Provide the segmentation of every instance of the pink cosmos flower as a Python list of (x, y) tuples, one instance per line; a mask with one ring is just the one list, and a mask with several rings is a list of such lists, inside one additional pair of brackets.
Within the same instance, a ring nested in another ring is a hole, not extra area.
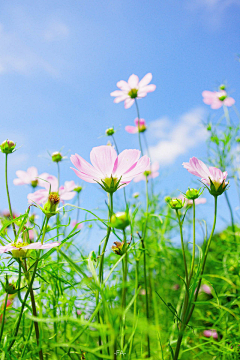
[(149, 85), (152, 79), (152, 75), (153, 74), (149, 73), (145, 75), (141, 81), (139, 81), (139, 77), (134, 74), (133, 74), (129, 77), (128, 82), (122, 80), (117, 83), (117, 86), (120, 90), (113, 91), (110, 95), (117, 98), (113, 99), (115, 103), (120, 103), (118, 102), (124, 101), (124, 107), (127, 109), (131, 107), (134, 103), (135, 99), (139, 99), (144, 97), (148, 94), (146, 93), (152, 92), (156, 89), (156, 85), (151, 84)]
[(28, 194), (27, 198), (28, 198), (29, 203), (34, 202), (40, 205), (46, 202), (47, 202), (49, 193), (50, 186), (51, 184), (51, 192), (58, 192), (60, 197), (60, 201), (70, 200), (76, 195), (76, 191), (72, 191), (77, 187), (74, 181), (66, 181), (64, 185), (59, 187), (59, 192), (58, 189), (58, 179), (54, 176), (50, 175), (45, 179), (48, 181), (44, 181), (43, 180), (42, 185), (46, 189), (41, 189), (36, 191), (36, 192)]
[(22, 241), (22, 239), (18, 239), (18, 241), (14, 243), (8, 244), (4, 246), (0, 246), (0, 253), (4, 253), (10, 251), (18, 251), (20, 252), (22, 250), (37, 250), (50, 249), (54, 247), (58, 246), (61, 244), (58, 242), (56, 242), (41, 244), (41, 242), (38, 242), (29, 244), (25, 242)]
[(229, 107), (235, 104), (235, 100), (231, 97), (228, 97), (226, 92), (225, 90), (221, 90), (219, 91), (213, 91), (215, 92), (208, 91), (204, 91), (202, 92), (203, 100), (204, 103), (211, 106), (212, 109), (218, 109), (224, 105)]
[(79, 223), (75, 220), (74, 219), (71, 223), (71, 226), (74, 228), (77, 224), (77, 229), (79, 229), (79, 230), (83, 228), (84, 224), (83, 223)]
[(199, 292), (203, 292), (209, 295), (213, 294), (212, 293), (212, 291), (211, 287), (205, 284), (201, 285)]
[(221, 184), (223, 189), (225, 189), (228, 183), (224, 183), (227, 177), (227, 171), (223, 172), (219, 169), (214, 167), (210, 167), (208, 168), (202, 161), (197, 159), (196, 157), (192, 157), (189, 162), (190, 163), (184, 162), (182, 165), (192, 174), (201, 178), (201, 181), (207, 185), (210, 186), (212, 181), (212, 183), (216, 191), (220, 188)]
[(208, 330), (204, 330), (203, 332), (203, 335), (208, 338), (213, 337), (214, 339), (218, 339), (218, 334), (216, 330), (212, 329)]
[(159, 166), (158, 162), (154, 162), (154, 163), (148, 166), (148, 167), (143, 173), (138, 176), (134, 178), (134, 182), (138, 182), (144, 180), (142, 181), (146, 181), (146, 175), (148, 179), (157, 177), (159, 174), (158, 169), (159, 171)]
[(24, 171), (20, 170), (16, 171), (17, 178), (13, 180), (14, 185), (22, 185), (29, 184), (33, 186), (34, 187), (38, 186), (36, 185), (42, 186), (43, 182), (40, 178), (39, 180), (38, 177), (44, 179), (46, 179), (49, 175), (46, 173), (39, 175), (38, 174), (37, 168), (33, 166), (28, 168), (27, 171)]
[[(177, 198), (183, 201), (185, 200), (185, 204), (184, 204), (185, 206), (190, 205), (190, 207), (193, 203), (193, 200), (189, 199), (188, 199), (183, 195), (182, 194)], [(195, 205), (204, 204), (208, 201), (207, 200), (206, 198), (198, 198), (196, 199), (195, 200)]]
[(114, 192), (121, 186), (126, 185), (135, 177), (139, 175), (149, 167), (150, 160), (146, 155), (140, 158), (141, 151), (137, 150), (124, 150), (118, 155), (113, 147), (104, 145), (104, 146), (94, 147), (90, 154), (92, 165), (77, 154), (71, 156), (70, 160), (77, 169), (72, 168), (78, 177), (90, 183), (98, 183), (103, 187), (105, 191)]
[(131, 126), (129, 125), (125, 127), (125, 130), (129, 133), (134, 134), (139, 132), (137, 131), (141, 132), (144, 132), (147, 128), (146, 123), (144, 119), (139, 119), (139, 121), (138, 118), (137, 118), (133, 121), (135, 122), (135, 126)]

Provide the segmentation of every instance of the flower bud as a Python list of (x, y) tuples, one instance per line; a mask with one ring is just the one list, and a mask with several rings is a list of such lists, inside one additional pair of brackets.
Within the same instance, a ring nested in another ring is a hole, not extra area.
[(60, 198), (57, 192), (51, 192), (48, 197), (48, 201), (45, 204), (43, 210), (45, 211), (43, 211), (48, 218), (57, 214), (57, 207), (60, 201)]
[(211, 131), (212, 129), (212, 123), (211, 122), (207, 124), (207, 129), (206, 127), (207, 131)]
[(194, 200), (198, 198), (202, 193), (202, 189), (200, 188), (199, 190), (191, 188), (187, 188), (189, 189), (187, 190), (185, 195), (187, 199), (192, 200)]
[(63, 157), (61, 153), (59, 152), (55, 152), (51, 154), (52, 158), (52, 161), (55, 162), (60, 162), (61, 161)]
[(138, 193), (140, 192), (136, 192), (132, 195), (134, 199), (135, 198), (138, 198), (140, 194)]
[(116, 244), (112, 246), (112, 248), (113, 252), (117, 254), (118, 255), (122, 256), (126, 251), (129, 245), (129, 243), (125, 242), (121, 242), (117, 241), (113, 243)]
[(224, 84), (222, 84), (219, 86), (219, 90), (225, 90), (226, 89), (226, 85)]
[(37, 187), (38, 183), (38, 182), (37, 178), (36, 180), (31, 181), (31, 185), (33, 188)]
[(13, 141), (6, 139), (8, 140), (3, 141), (1, 145), (0, 146), (1, 152), (6, 154), (10, 154), (10, 153), (14, 152), (16, 145)]
[(219, 196), (226, 190), (227, 190), (229, 183), (224, 180), (222, 182), (214, 181), (213, 182), (210, 178), (210, 188), (208, 188), (210, 194), (214, 196)]
[(170, 196), (166, 196), (164, 199), (166, 203), (169, 203), (171, 201), (171, 197)]
[(6, 293), (11, 294), (11, 295), (16, 293), (19, 290), (17, 290), (15, 285), (11, 283), (9, 283), (7, 274), (6, 277), (5, 284), (2, 283), (3, 287), (6, 292)]
[(112, 215), (111, 218), (110, 222), (111, 226), (112, 227), (117, 229), (124, 230), (130, 223), (129, 217), (127, 213), (125, 212), (119, 212), (117, 213)]
[(176, 210), (181, 209), (183, 208), (185, 201), (180, 200), (182, 199), (178, 199), (174, 198), (176, 199), (170, 199), (172, 200), (168, 201), (168, 203), (171, 208)]
[(74, 191), (78, 193), (80, 193), (82, 191), (82, 187), (81, 186), (76, 186), (78, 187), (74, 188), (73, 192)]
[(110, 128), (106, 129), (106, 130), (105, 132), (107, 136), (111, 136), (115, 133), (114, 128)]

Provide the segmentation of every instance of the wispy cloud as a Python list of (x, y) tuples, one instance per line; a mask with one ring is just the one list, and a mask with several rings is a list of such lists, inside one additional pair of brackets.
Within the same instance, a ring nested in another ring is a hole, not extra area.
[(153, 161), (158, 161), (162, 165), (168, 165), (174, 163), (179, 156), (185, 154), (191, 149), (195, 147), (200, 143), (206, 140), (207, 136), (207, 132), (201, 122), (205, 111), (201, 108), (196, 108), (182, 115), (178, 122), (169, 120), (167, 117), (153, 121), (150, 125), (149, 130), (152, 140), (158, 140), (157, 144), (150, 147), (150, 154)]

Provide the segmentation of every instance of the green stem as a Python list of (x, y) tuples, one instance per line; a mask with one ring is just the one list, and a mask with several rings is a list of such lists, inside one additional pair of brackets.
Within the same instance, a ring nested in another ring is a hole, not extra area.
[(140, 117), (139, 108), (137, 103), (137, 99), (135, 97), (135, 103), (137, 112), (138, 122), (138, 134), (139, 146), (141, 151), (141, 155), (143, 156), (143, 152), (141, 140), (140, 126), (139, 119), (140, 121)]
[[(6, 188), (8, 201), (10, 216), (11, 214), (11, 220), (13, 220), (13, 216), (11, 204), (9, 191), (8, 184), (7, 166), (8, 162), (7, 164), (8, 158), (8, 154), (6, 154), (5, 161), (5, 176)], [(15, 236), (15, 240), (16, 240), (17, 234), (14, 222), (12, 223), (13, 231)]]
[(5, 317), (7, 304), (8, 298), (8, 292), (6, 292), (5, 302), (4, 304), (4, 308), (2, 316), (2, 321), (0, 333), (0, 342), (1, 342), (3, 334), (4, 327), (5, 321)]
[(178, 210), (177, 208), (176, 211), (176, 212), (179, 224), (181, 240), (182, 251), (183, 255), (184, 264), (185, 272), (186, 281), (187, 287), (189, 283), (188, 280), (188, 272), (186, 259), (184, 243), (183, 239), (182, 224)]
[(235, 227), (234, 218), (232, 209), (227, 193), (227, 191), (224, 192), (224, 193), (227, 203), (230, 213), (231, 219), (232, 233), (233, 231), (234, 242), (236, 243)]
[[(126, 293), (127, 289), (126, 285), (127, 281), (128, 261), (127, 251), (124, 258), (122, 261), (123, 278), (122, 291), (122, 311), (123, 313), (126, 307)], [(122, 320), (122, 328), (121, 343), (121, 347), (122, 351), (124, 349), (125, 341), (124, 330), (125, 332), (125, 317), (123, 317)], [(126, 234), (125, 230), (123, 230), (124, 240), (124, 247), (127, 245), (125, 245), (127, 240), (126, 238)]]
[(189, 278), (189, 286), (191, 281), (191, 280), (193, 273), (195, 258), (195, 249), (196, 245), (195, 236), (195, 199), (193, 199), (193, 245), (192, 260), (190, 273)]

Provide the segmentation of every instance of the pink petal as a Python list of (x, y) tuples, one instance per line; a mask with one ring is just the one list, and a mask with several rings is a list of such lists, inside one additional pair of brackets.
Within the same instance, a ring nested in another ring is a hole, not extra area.
[(139, 99), (143, 98), (147, 96), (147, 92), (140, 90), (139, 90), (137, 95), (137, 99)]
[(102, 176), (102, 178), (109, 177), (111, 176), (113, 169), (115, 161), (117, 158), (117, 154), (115, 150), (112, 146), (103, 145), (103, 146), (94, 147), (91, 152), (90, 155), (91, 163), (92, 161), (93, 166), (101, 172)]
[(159, 176), (159, 172), (155, 171), (156, 172), (152, 172), (148, 177), (149, 178), (153, 178), (151, 179), (158, 177)]
[(138, 95), (141, 90), (141, 92), (145, 92), (147, 93), (155, 91), (156, 87), (156, 85), (152, 84), (145, 86), (140, 89), (139, 90)]
[(67, 191), (72, 191), (77, 187), (74, 181), (73, 180), (71, 181), (66, 181), (64, 184), (64, 189)]
[(137, 128), (138, 126), (138, 122), (140, 126), (141, 125), (144, 125), (145, 127), (146, 123), (145, 120), (142, 118), (141, 117), (138, 121), (138, 118), (135, 118), (134, 122)]
[(127, 173), (124, 174), (122, 178), (121, 182), (130, 181), (135, 177), (138, 175), (139, 175), (145, 171), (147, 171), (146, 170), (150, 163), (150, 159), (146, 155), (142, 157), (141, 157), (139, 161), (138, 161), (136, 165), (132, 170)]
[(60, 243), (58, 242), (46, 243), (42, 245), (41, 242), (36, 242), (38, 243), (33, 243), (23, 247), (22, 249), (24, 250), (33, 249), (37, 250), (38, 249), (49, 249), (60, 245)]
[(122, 80), (118, 82), (117, 83), (117, 87), (124, 91), (125, 91), (129, 92), (131, 89), (129, 85), (126, 81)]
[(87, 182), (92, 183), (96, 183), (96, 179), (98, 181), (101, 181), (101, 178), (95, 177), (95, 178), (91, 176), (85, 174), (71, 167), (71, 168), (75, 173), (78, 177)]
[(50, 175), (47, 173), (43, 173), (39, 175), (37, 181), (38, 179), (38, 186), (42, 187), (46, 187), (46, 181), (43, 180), (47, 180), (47, 179)]
[(20, 180), (21, 179), (24, 183), (25, 184), (29, 184), (31, 181), (29, 174), (26, 172), (21, 170), (17, 170), (19, 171), (16, 171), (16, 174)]
[(10, 244), (7, 245), (3, 246), (0, 246), (0, 253), (4, 253), (8, 251), (10, 251), (15, 248)]
[(223, 106), (223, 102), (218, 99), (216, 99), (212, 102), (211, 107), (213, 109), (218, 109), (222, 107)]
[(128, 81), (128, 85), (129, 85), (131, 89), (138, 89), (139, 81), (139, 79), (137, 75), (133, 74), (129, 77)]
[(34, 167), (29, 167), (27, 170), (27, 172), (32, 181), (36, 179), (38, 175), (38, 173), (37, 168), (33, 166)]
[(135, 182), (145, 181), (146, 179), (145, 175), (141, 174), (137, 176), (132, 180)]
[(116, 97), (114, 100), (114, 103), (118, 103), (123, 101), (127, 99), (128, 97), (129, 99), (129, 95), (125, 94), (124, 95)]
[[(73, 164), (79, 171), (80, 172), (89, 177), (95, 180), (101, 179), (102, 175), (100, 171), (92, 166), (91, 164), (87, 162), (87, 161), (77, 154), (73, 155), (71, 155), (70, 159)], [(93, 180), (92, 182), (94, 182)]]
[(13, 184), (16, 185), (25, 185), (26, 183), (26, 182), (18, 178), (17, 178), (13, 180)]
[(129, 126), (131, 125), (127, 126), (126, 125), (125, 130), (129, 133), (134, 134), (138, 132), (138, 128), (134, 126)]
[(128, 98), (127, 98), (124, 103), (125, 110), (126, 109), (127, 109), (131, 107), (134, 103), (134, 99)]
[(151, 82), (152, 78), (152, 74), (151, 73), (147, 73), (141, 80), (139, 83), (139, 89), (147, 85)]
[(112, 92), (111, 91), (110, 96), (119, 97), (117, 96), (122, 96), (123, 95), (123, 91), (121, 90), (117, 90)]
[(158, 171), (159, 169), (159, 163), (157, 162), (155, 162), (151, 164), (150, 167), (152, 172)]
[(229, 106), (229, 107), (235, 104), (235, 100), (231, 97), (227, 97), (223, 102), (225, 106)]
[(69, 200), (73, 199), (73, 198), (76, 194), (76, 192), (72, 191), (70, 192), (65, 192), (62, 194), (60, 196), (61, 201), (64, 200)]
[(132, 167), (132, 166), (136, 164), (140, 157), (141, 153), (139, 150), (133, 150), (129, 149), (131, 150), (125, 150), (120, 153), (115, 162), (114, 166), (113, 175), (119, 178), (125, 173), (129, 171)]

